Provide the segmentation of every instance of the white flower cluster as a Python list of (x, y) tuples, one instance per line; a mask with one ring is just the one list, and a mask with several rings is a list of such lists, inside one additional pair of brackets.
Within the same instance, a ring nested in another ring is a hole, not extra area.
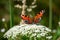
[(37, 7), (37, 5), (35, 5), (36, 1), (37, 0), (34, 0), (31, 5), (27, 8), (27, 11), (30, 12), (32, 11), (32, 9)]
[[(24, 24), (24, 25), (18, 25), (11, 28), (10, 30), (7, 31), (7, 32), (4, 34), (4, 37), (6, 37), (6, 38), (10, 38), (10, 37), (15, 38), (15, 37), (20, 34), (20, 35), (26, 35), (31, 38), (31, 37), (44, 37), (45, 36), (48, 35), (49, 32), (51, 32), (51, 30), (44, 26), (41, 25), (36, 25), (36, 24)], [(52, 38), (52, 37), (49, 38), (49, 37), (45, 37), (49, 39)], [(27, 34), (28, 34), (28, 35)]]
[[(27, 6), (26, 4), (26, 0), (21, 0), (20, 1), (22, 1), (23, 5), (24, 6), (22, 6), (18, 4), (13, 7), (20, 8), (25, 8), (26, 9), (27, 7), (27, 11), (30, 12), (31, 12), (33, 8), (37, 7), (37, 5), (35, 5), (36, 1), (36, 0), (33, 1), (30, 6)], [(16, 0), (18, 1), (19, 1), (19, 0)]]

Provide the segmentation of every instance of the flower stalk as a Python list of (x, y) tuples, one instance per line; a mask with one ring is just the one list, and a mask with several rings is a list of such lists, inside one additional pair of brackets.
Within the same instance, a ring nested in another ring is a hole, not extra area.
[(14, 26), (13, 25), (13, 9), (12, 4), (12, 0), (9, 0), (9, 7), (10, 19), (10, 27)]

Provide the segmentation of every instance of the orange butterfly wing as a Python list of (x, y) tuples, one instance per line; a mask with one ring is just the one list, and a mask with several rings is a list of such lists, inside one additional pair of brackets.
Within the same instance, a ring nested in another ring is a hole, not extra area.
[(28, 23), (26, 24), (31, 24), (32, 22), (32, 20), (29, 16), (23, 15), (20, 17), (26, 22)]
[(43, 13), (43, 10), (39, 12), (34, 18), (34, 23), (38, 23), (43, 15), (44, 11)]

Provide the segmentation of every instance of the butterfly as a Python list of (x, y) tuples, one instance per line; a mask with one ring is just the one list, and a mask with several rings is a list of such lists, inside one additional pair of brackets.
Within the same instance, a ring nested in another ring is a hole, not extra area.
[(42, 10), (38, 13), (37, 14), (37, 15), (32, 18), (29, 16), (25, 15), (21, 15), (22, 21), (23, 19), (25, 23), (28, 24), (33, 24), (31, 23), (37, 24), (40, 20), (43, 15), (43, 13), (46, 11)]

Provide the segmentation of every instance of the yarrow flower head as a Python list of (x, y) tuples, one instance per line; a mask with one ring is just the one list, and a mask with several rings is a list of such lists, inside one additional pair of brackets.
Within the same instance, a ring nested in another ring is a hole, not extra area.
[[(17, 25), (17, 26), (12, 27), (11, 29), (7, 31), (4, 35), (5, 38), (10, 38), (10, 37), (14, 39), (17, 38), (17, 35), (18, 37), (21, 38), (21, 36), (26, 36), (26, 37), (29, 37), (29, 39), (34, 38), (34, 39), (39, 37), (45, 37), (46, 36), (46, 37), (49, 36), (49, 33), (52, 31), (50, 29), (42, 25), (36, 25), (36, 24), (23, 24), (23, 25)], [(48, 35), (47, 35), (48, 34)], [(20, 36), (20, 37), (19, 37)]]

